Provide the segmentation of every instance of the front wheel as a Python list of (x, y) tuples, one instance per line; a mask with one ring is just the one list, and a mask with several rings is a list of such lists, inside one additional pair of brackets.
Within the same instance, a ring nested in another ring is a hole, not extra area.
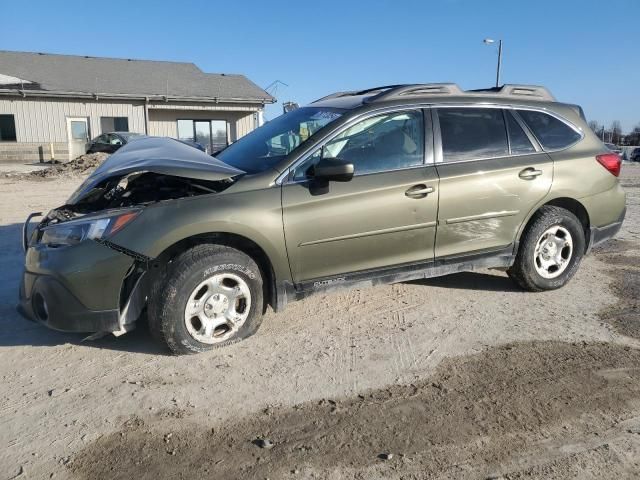
[(582, 224), (574, 214), (562, 208), (553, 206), (543, 206), (534, 216), (522, 237), (519, 249), (514, 264), (508, 271), (508, 275), (525, 290), (534, 291), (540, 291), (556, 289), (565, 285), (577, 271), (581, 260), (585, 252), (585, 236)]
[(259, 267), (249, 256), (233, 248), (222, 245), (200, 245), (185, 251), (170, 263), (167, 274), (154, 285), (148, 308), (149, 325), (153, 335), (167, 345), (174, 354), (186, 354), (202, 352), (234, 343), (255, 333), (261, 323), (263, 307), (263, 282)]

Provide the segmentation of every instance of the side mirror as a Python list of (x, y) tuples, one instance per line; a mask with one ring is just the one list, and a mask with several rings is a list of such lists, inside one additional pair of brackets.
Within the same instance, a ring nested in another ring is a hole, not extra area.
[(308, 175), (314, 179), (320, 180), (342, 182), (348, 182), (353, 178), (354, 172), (354, 166), (353, 164), (338, 158), (323, 158), (313, 167)]

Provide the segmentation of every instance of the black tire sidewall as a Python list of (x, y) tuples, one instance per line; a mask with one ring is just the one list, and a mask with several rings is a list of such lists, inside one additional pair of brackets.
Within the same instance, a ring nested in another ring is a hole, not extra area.
[[(541, 216), (527, 233), (521, 253), (522, 257), (520, 260), (523, 264), (521, 269), (531, 283), (539, 290), (550, 290), (562, 287), (573, 277), (578, 268), (585, 251), (585, 237), (583, 227), (577, 218), (569, 212), (561, 209), (555, 209), (553, 213)], [(534, 252), (539, 239), (546, 230), (557, 225), (566, 228), (571, 235), (573, 244), (572, 256), (566, 269), (557, 277), (549, 279), (541, 276), (537, 271), (534, 260)]]
[[(166, 288), (161, 289), (161, 298), (156, 299), (162, 307), (158, 309), (161, 316), (161, 326), (164, 339), (174, 353), (198, 353), (229, 345), (245, 338), (255, 333), (261, 321), (263, 306), (263, 292), (262, 277), (259, 267), (246, 255), (229, 248), (222, 252), (202, 256), (191, 262), (188, 256), (185, 262), (179, 258), (169, 273)], [(188, 300), (193, 291), (200, 283), (214, 275), (221, 273), (231, 273), (243, 279), (248, 285), (251, 295), (251, 303), (248, 317), (235, 335), (220, 343), (210, 344), (200, 342), (190, 335), (185, 323), (184, 312)]]

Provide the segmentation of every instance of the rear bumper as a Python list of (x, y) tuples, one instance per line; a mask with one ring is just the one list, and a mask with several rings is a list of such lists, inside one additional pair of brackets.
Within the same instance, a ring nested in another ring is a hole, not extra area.
[(589, 251), (593, 248), (603, 243), (612, 238), (620, 231), (626, 214), (626, 206), (622, 212), (622, 213), (617, 221), (601, 227), (590, 227)]

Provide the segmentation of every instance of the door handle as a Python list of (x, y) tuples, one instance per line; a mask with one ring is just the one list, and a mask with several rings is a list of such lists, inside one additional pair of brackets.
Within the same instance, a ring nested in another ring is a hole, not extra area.
[(405, 192), (405, 196), (412, 198), (424, 198), (429, 194), (435, 191), (433, 187), (427, 186), (423, 184), (419, 184), (414, 186), (410, 188)]
[(522, 179), (527, 180), (531, 180), (541, 175), (542, 175), (543, 171), (541, 170), (535, 169), (531, 167), (529, 167), (519, 172), (519, 177)]

